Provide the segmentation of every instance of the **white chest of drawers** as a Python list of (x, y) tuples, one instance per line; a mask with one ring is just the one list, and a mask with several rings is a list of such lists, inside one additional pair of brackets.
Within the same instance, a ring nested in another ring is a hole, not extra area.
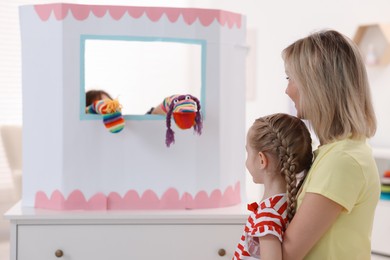
[[(376, 209), (373, 228), (372, 233), (372, 252), (390, 256), (390, 245), (389, 241), (390, 235), (390, 200), (380, 200)], [(390, 149), (377, 149), (379, 148), (373, 150), (375, 159), (379, 170), (380, 177), (383, 177), (384, 172), (390, 169)]]
[(390, 242), (389, 244), (390, 238), (390, 201), (386, 200), (381, 200), (378, 205), (376, 211), (373, 228), (372, 235), (372, 252), (382, 254), (390, 257)]
[(86, 260), (129, 259), (139, 260), (158, 259), (214, 260), (231, 259), (244, 227), (248, 212), (240, 205), (226, 208), (198, 210), (162, 211), (120, 211), (96, 212), (76, 211), (66, 212), (43, 210), (31, 208), (22, 208), (17, 204), (5, 214), (11, 224), (11, 260), (35, 260), (46, 259)]

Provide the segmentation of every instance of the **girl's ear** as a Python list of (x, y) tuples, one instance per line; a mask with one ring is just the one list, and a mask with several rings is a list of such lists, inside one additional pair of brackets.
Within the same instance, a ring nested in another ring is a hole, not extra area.
[(260, 163), (261, 169), (263, 169), (267, 167), (268, 163), (268, 158), (266, 156), (263, 152), (259, 152), (258, 154), (258, 158)]

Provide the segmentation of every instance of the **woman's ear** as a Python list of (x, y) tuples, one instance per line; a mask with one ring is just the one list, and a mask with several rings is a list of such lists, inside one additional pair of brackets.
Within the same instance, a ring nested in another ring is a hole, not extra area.
[(262, 169), (266, 168), (268, 164), (268, 160), (266, 156), (263, 152), (259, 152), (258, 154), (258, 158), (260, 163), (261, 169)]

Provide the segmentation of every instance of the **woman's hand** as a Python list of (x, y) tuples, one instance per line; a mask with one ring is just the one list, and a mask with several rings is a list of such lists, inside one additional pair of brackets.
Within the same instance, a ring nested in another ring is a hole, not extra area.
[(282, 260), (282, 250), (281, 243), (277, 237), (273, 235), (270, 234), (262, 237), (259, 237), (260, 251), (260, 259), (263, 260)]

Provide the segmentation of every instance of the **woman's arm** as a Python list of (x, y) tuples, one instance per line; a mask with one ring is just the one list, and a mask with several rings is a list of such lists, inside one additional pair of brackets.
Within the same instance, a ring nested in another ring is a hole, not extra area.
[(261, 260), (282, 260), (282, 245), (280, 241), (276, 236), (270, 234), (262, 237), (259, 237), (260, 251), (261, 257), (260, 255)]
[(288, 227), (285, 233), (282, 246), (283, 252), (283, 260), (289, 260), (302, 259), (319, 240), (335, 221), (341, 212), (343, 207), (335, 202), (319, 194), (307, 192), (304, 197), (302, 203), (292, 221)]

